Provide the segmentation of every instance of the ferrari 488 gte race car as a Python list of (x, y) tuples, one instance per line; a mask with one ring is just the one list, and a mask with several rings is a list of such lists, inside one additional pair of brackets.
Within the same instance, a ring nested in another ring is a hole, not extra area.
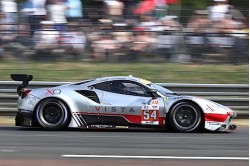
[(68, 127), (73, 128), (89, 128), (93, 127), (106, 128), (152, 127), (168, 128), (178, 132), (193, 132), (205, 129), (212, 131), (219, 131), (232, 130), (237, 129), (235, 125), (231, 124), (231, 120), (236, 117), (236, 113), (229, 108), (209, 100), (202, 98), (191, 96), (178, 95), (171, 91), (163, 87), (146, 80), (130, 76), (120, 76), (99, 78), (53, 87), (33, 89), (25, 89), (34, 76), (23, 74), (12, 74), (11, 78), (16, 81), (22, 81), (22, 85), (17, 88), (17, 92), (19, 96), (17, 103), (18, 111), (16, 118), (16, 126), (23, 126), (40, 127), (51, 130), (60, 130)]

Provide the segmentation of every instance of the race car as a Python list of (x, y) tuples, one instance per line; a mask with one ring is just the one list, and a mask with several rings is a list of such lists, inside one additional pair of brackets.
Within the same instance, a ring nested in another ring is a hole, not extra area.
[(22, 84), (16, 89), (19, 96), (17, 103), (18, 111), (16, 117), (16, 126), (20, 126), (41, 127), (50, 130), (61, 130), (67, 128), (129, 128), (133, 127), (160, 128), (170, 129), (177, 132), (195, 132), (203, 130), (220, 131), (235, 130), (237, 127), (231, 123), (232, 119), (236, 117), (236, 112), (227, 107), (204, 98), (191, 96), (179, 95), (159, 85), (143, 79), (131, 76), (120, 76), (106, 77), (87, 80), (54, 87), (31, 89), (26, 88), (33, 77), (32, 75), (22, 74), (11, 74), (11, 78), (16, 81), (22, 81)]

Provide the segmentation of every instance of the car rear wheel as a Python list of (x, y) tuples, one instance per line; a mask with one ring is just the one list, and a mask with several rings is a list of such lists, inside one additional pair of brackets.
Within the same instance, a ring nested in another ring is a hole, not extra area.
[(198, 106), (191, 102), (183, 101), (184, 102), (177, 103), (171, 110), (168, 117), (169, 126), (175, 131), (180, 132), (193, 132), (197, 131), (202, 128), (201, 127), (203, 123), (202, 112), (200, 108)]
[(68, 125), (70, 117), (70, 115), (66, 106), (61, 100), (55, 99), (53, 98), (49, 98), (44, 100), (38, 105), (36, 113), (36, 118), (41, 127), (48, 129), (55, 130), (59, 130), (64, 128)]

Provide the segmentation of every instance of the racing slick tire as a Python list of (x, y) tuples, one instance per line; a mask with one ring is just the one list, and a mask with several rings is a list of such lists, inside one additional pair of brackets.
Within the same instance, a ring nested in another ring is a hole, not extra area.
[(203, 115), (201, 109), (195, 104), (191, 102), (186, 101), (182, 101), (174, 105), (170, 111), (169, 115), (168, 116), (168, 124), (170, 128), (171, 129), (177, 132), (196, 132), (202, 129), (203, 123)]
[(60, 130), (68, 126), (70, 117), (70, 114), (67, 108), (67, 107), (61, 100), (53, 98), (49, 98), (42, 101), (39, 104), (36, 110), (36, 115), (35, 113), (36, 119), (40, 125), (42, 127), (46, 129), (53, 130)]

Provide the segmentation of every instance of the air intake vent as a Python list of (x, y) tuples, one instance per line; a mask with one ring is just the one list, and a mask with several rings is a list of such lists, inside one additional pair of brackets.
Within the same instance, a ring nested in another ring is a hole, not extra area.
[(100, 103), (100, 101), (98, 97), (95, 92), (91, 91), (83, 90), (82, 91), (78, 90), (76, 92), (86, 97), (95, 102)]

